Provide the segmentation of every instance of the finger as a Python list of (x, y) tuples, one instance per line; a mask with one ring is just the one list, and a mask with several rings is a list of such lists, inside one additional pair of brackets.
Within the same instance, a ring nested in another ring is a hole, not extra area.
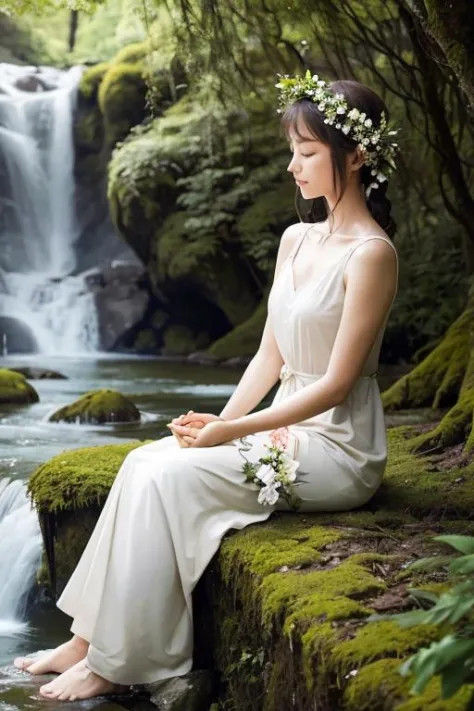
[(199, 435), (200, 429), (195, 427), (183, 426), (176, 425), (172, 427), (174, 431), (183, 436), (190, 436), (195, 438)]
[(183, 436), (182, 440), (183, 439), (187, 446), (191, 446), (195, 444), (195, 438), (187, 436)]

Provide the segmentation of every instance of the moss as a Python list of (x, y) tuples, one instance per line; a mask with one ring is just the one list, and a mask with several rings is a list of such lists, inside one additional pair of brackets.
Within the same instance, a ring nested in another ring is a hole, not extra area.
[(151, 328), (147, 328), (140, 331), (137, 335), (134, 341), (133, 346), (133, 350), (138, 353), (144, 353), (148, 354), (157, 352), (159, 344), (159, 341), (156, 333)]
[(114, 63), (118, 64), (123, 63), (136, 63), (141, 61), (147, 56), (151, 49), (149, 40), (141, 42), (136, 42), (128, 45), (119, 51), (114, 58)]
[(96, 424), (110, 422), (118, 423), (123, 422), (136, 422), (140, 420), (140, 412), (131, 401), (126, 398), (119, 392), (107, 389), (102, 389), (88, 393), (73, 403), (58, 410), (50, 418), (51, 422), (90, 423)]
[(400, 661), (393, 659), (383, 659), (367, 665), (358, 671), (348, 684), (345, 690), (343, 707), (344, 711), (385, 711), (391, 709), (398, 711), (460, 711), (467, 711), (469, 699), (472, 692), (467, 688), (462, 689), (452, 699), (442, 701), (439, 680), (432, 680), (423, 693), (410, 699), (411, 679), (402, 677), (399, 672)]
[(39, 397), (35, 389), (29, 384), (24, 376), (19, 373), (3, 368), (0, 368), (0, 404), (25, 404), (34, 403), (39, 401)]
[(99, 153), (102, 147), (104, 140), (104, 129), (102, 116), (99, 110), (96, 106), (92, 107), (82, 111), (77, 118), (74, 124), (74, 134), (76, 149), (80, 154), (89, 153)]
[(145, 105), (147, 88), (143, 76), (143, 68), (140, 63), (133, 64), (123, 63), (111, 65), (105, 75), (99, 87), (98, 98), (100, 109), (104, 118), (106, 136), (108, 145), (112, 146), (126, 137), (132, 127), (140, 124), (145, 115)]
[(208, 350), (209, 354), (220, 359), (225, 359), (237, 356), (253, 356), (258, 349), (262, 336), (267, 314), (266, 300), (263, 300), (249, 319), (240, 324), (229, 333), (220, 338), (211, 345)]
[(387, 411), (411, 407), (423, 407), (427, 405), (435, 408), (455, 404), (470, 356), (469, 335), (469, 329), (473, 316), (473, 308), (467, 308), (459, 318), (453, 323), (440, 343), (430, 354), (409, 373), (398, 381), (382, 394), (383, 405)]
[(110, 69), (111, 64), (107, 62), (102, 62), (85, 70), (81, 77), (79, 85), (79, 93), (86, 99), (92, 103), (96, 101), (101, 83), (104, 77)]
[(134, 442), (120, 445), (109, 445), (66, 451), (57, 455), (34, 471), (28, 483), (28, 491), (39, 513), (52, 513), (64, 510), (73, 510), (102, 505), (106, 498), (121, 464), (129, 452), (145, 443)]
[(166, 329), (164, 333), (164, 342), (163, 353), (167, 355), (185, 355), (206, 346), (208, 342), (208, 338), (205, 333), (196, 335), (187, 326), (181, 325), (173, 325)]

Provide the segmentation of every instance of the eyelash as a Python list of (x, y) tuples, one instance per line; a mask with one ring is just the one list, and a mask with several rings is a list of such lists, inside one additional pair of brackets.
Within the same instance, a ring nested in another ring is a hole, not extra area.
[(302, 157), (310, 157), (316, 154), (313, 153), (307, 154), (306, 154), (301, 153)]

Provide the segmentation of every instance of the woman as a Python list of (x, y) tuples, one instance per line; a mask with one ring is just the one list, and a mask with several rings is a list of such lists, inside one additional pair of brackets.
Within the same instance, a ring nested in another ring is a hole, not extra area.
[[(327, 218), (321, 222), (295, 224), (286, 230), (281, 240), (262, 343), (220, 416), (191, 412), (171, 422), (173, 435), (133, 450), (123, 463), (89, 543), (57, 606), (73, 618), (73, 639), (38, 660), (17, 659), (14, 664), (32, 674), (56, 672), (61, 675), (39, 689), (44, 698), (66, 700), (83, 699), (186, 673), (191, 669), (193, 647), (191, 593), (227, 530), (266, 520), (275, 509), (285, 509), (285, 502), (259, 503), (255, 486), (244, 479), (241, 439), (250, 444), (254, 461), (264, 454), (271, 430), (289, 428), (289, 455), (297, 458), (303, 475), (298, 490), (302, 511), (350, 510), (367, 502), (380, 485), (387, 458), (384, 418), (376, 374), (382, 338), (397, 288), (398, 255), (387, 233), (392, 231), (384, 172), (391, 170), (396, 145), (386, 124), (386, 107), (370, 89), (354, 81), (338, 81), (328, 85), (316, 76), (301, 77), (282, 77), (277, 85), (284, 110), (283, 121), (293, 154), (288, 169), (305, 197), (326, 208)], [(279, 378), (282, 382), (271, 406), (249, 415)]]

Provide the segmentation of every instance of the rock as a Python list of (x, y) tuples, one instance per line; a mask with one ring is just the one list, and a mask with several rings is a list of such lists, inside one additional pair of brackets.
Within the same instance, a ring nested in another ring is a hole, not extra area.
[(196, 670), (185, 675), (168, 679), (146, 686), (151, 695), (151, 702), (161, 711), (209, 711), (213, 690), (213, 676), (211, 672), (206, 670)]
[(25, 404), (34, 403), (39, 401), (39, 396), (33, 387), (29, 384), (24, 376), (11, 370), (2, 368), (0, 371), (0, 404)]
[(16, 318), (5, 316), (0, 316), (0, 354), (5, 348), (5, 353), (33, 353), (38, 352), (38, 344), (34, 335), (30, 327)]
[(29, 380), (35, 379), (69, 379), (61, 373), (54, 371), (37, 367), (30, 367), (25, 367), (9, 368), (13, 372), (19, 373)]
[(88, 424), (136, 422), (140, 421), (140, 412), (133, 403), (119, 392), (107, 389), (102, 389), (88, 393), (70, 405), (60, 409), (48, 419), (52, 422), (63, 422)]
[(253, 356), (236, 356), (221, 362), (221, 366), (232, 367), (246, 367), (250, 362)]
[(217, 363), (218, 359), (206, 352), (200, 351), (195, 352), (191, 353), (187, 356), (187, 361), (198, 364), (203, 365), (212, 365)]
[(193, 351), (197, 346), (199, 347), (200, 336), (194, 335), (190, 328), (184, 325), (172, 325), (165, 330), (164, 335), (164, 346), (162, 352), (163, 355), (186, 355)]
[(213, 343), (208, 350), (209, 354), (221, 360), (239, 357), (253, 357), (258, 349), (261, 339), (265, 323), (267, 312), (266, 300), (264, 299), (253, 313), (251, 317), (239, 325), (230, 332)]
[(95, 298), (98, 315), (100, 339), (101, 347), (105, 350), (113, 350), (119, 341), (120, 343), (127, 332), (142, 321), (149, 305), (150, 293), (142, 267), (131, 264), (123, 264), (104, 268), (99, 272), (92, 273), (85, 278), (91, 290), (95, 291)]
[(18, 79), (15, 83), (15, 87), (20, 90), (26, 92), (33, 92), (31, 93), (41, 92), (50, 89), (38, 76), (34, 75), (28, 75)]

